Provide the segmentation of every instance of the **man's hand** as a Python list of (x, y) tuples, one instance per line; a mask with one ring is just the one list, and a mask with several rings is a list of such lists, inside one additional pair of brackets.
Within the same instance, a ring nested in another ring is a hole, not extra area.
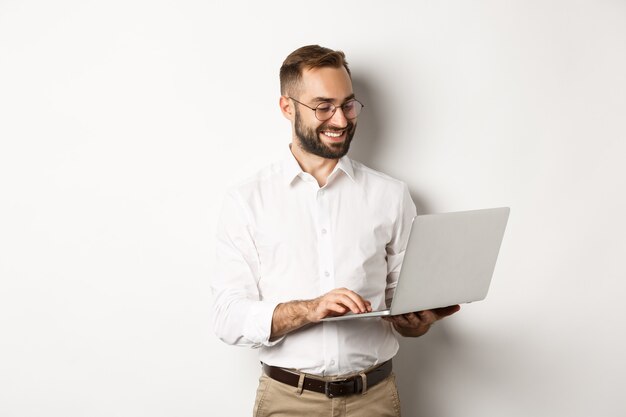
[(393, 325), (397, 332), (406, 337), (419, 337), (426, 333), (435, 322), (453, 314), (460, 310), (459, 304), (447, 307), (439, 308), (394, 316), (384, 317), (383, 319), (393, 324)]
[(270, 340), (274, 340), (305, 325), (318, 322), (326, 317), (342, 315), (350, 311), (356, 314), (372, 311), (371, 303), (363, 298), (358, 294), (346, 288), (338, 288), (312, 300), (293, 301), (279, 304), (274, 311), (272, 319), (272, 327)]
[(308, 319), (311, 322), (318, 322), (324, 318), (330, 316), (340, 316), (350, 311), (356, 314), (372, 311), (371, 303), (363, 298), (358, 294), (346, 288), (337, 288), (315, 299), (310, 301)]

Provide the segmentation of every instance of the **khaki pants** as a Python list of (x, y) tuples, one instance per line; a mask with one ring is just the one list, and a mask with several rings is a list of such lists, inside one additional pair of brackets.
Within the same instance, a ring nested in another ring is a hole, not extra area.
[(260, 376), (253, 413), (253, 417), (298, 417), (400, 417), (400, 404), (393, 372), (389, 377), (367, 390), (365, 394), (357, 394), (341, 397), (329, 398), (324, 394), (306, 390), (299, 393), (297, 388), (274, 380), (265, 375)]

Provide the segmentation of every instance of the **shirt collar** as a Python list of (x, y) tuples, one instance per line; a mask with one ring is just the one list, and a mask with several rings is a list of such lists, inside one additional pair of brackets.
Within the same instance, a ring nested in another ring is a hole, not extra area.
[[(290, 145), (287, 149), (287, 154), (283, 166), (284, 179), (286, 184), (290, 185), (296, 177), (303, 173), (301, 168), (295, 157), (291, 152)], [(354, 172), (351, 160), (346, 156), (339, 159), (337, 164), (328, 178), (334, 177), (336, 170), (342, 170), (354, 183)]]
[(290, 185), (296, 177), (300, 175), (303, 172), (297, 161), (292, 153), (289, 145), (287, 149), (287, 153), (286, 153), (283, 165), (283, 172), (286, 185)]
[(347, 156), (343, 156), (343, 157), (339, 159), (337, 166), (336, 166), (334, 171), (338, 170), (336, 169), (341, 169), (353, 182), (355, 181), (354, 176), (354, 174), (352, 162)]

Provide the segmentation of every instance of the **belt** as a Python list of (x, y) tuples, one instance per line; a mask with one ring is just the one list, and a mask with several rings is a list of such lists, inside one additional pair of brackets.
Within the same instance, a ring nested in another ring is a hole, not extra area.
[[(388, 360), (379, 366), (364, 373), (365, 377), (365, 385), (361, 374), (347, 378), (328, 381), (305, 375), (302, 388), (324, 394), (330, 398), (360, 393), (368, 389), (384, 380), (391, 374), (392, 368), (392, 361)], [(287, 370), (283, 368), (263, 364), (264, 373), (269, 377), (279, 382), (295, 387), (299, 387), (300, 378), (301, 374)]]

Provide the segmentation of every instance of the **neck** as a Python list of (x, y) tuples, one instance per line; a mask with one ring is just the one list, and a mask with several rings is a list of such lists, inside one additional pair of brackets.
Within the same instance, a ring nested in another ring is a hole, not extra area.
[(330, 175), (337, 164), (338, 159), (327, 159), (307, 152), (303, 150), (295, 138), (290, 146), (290, 148), (292, 153), (303, 171), (313, 176), (317, 181), (319, 186), (322, 187), (326, 184), (329, 174)]

